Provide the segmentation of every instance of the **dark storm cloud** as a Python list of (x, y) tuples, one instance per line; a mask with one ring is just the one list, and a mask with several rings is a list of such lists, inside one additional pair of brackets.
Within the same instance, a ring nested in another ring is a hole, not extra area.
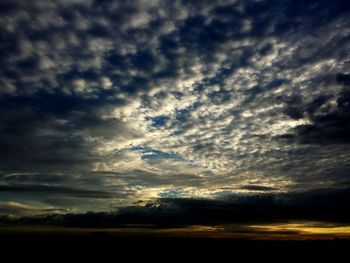
[(286, 113), (289, 116), (294, 119), (299, 119), (306, 115), (310, 119), (311, 124), (300, 125), (295, 128), (294, 134), (286, 134), (281, 137), (289, 140), (307, 144), (346, 144), (350, 143), (350, 74), (339, 73), (336, 77), (337, 83), (343, 85), (342, 89), (336, 94), (326, 96), (322, 95), (315, 98), (310, 102), (305, 104), (300, 99), (290, 99), (287, 104)]
[(292, 220), (303, 220), (346, 223), (350, 219), (349, 208), (349, 189), (345, 188), (340, 191), (333, 189), (321, 189), (305, 192), (284, 194), (234, 195), (229, 198), (221, 199), (195, 199), (173, 198), (162, 198), (155, 201), (146, 203), (141, 206), (131, 206), (118, 208), (118, 211), (107, 213), (94, 213), (58, 215), (51, 215), (36, 217), (22, 218), (15, 220), (3, 218), (1, 222), (17, 223), (28, 224), (28, 222), (35, 224), (59, 224), (67, 226), (82, 227), (118, 227), (128, 224), (153, 224), (157, 226), (179, 226), (202, 225), (212, 225), (214, 226), (240, 222), (251, 223), (268, 223)]
[[(62, 169), (63, 164), (66, 168), (88, 165), (92, 161), (99, 158), (91, 154), (91, 150), (102, 141), (106, 139), (128, 136), (136, 136), (136, 132), (129, 130), (125, 126), (121, 121), (112, 118), (106, 119), (102, 119), (100, 115), (108, 108), (108, 104), (93, 100), (85, 100), (78, 97), (68, 97), (57, 95), (42, 94), (34, 97), (26, 97), (4, 98), (0, 99), (2, 103), (0, 107), (1, 115), (0, 131), (1, 135), (0, 140), (1, 149), (0, 156), (5, 165), (10, 165), (19, 169), (24, 168), (28, 170), (35, 169)], [(87, 141), (86, 136), (94, 137), (96, 141)]]
[[(334, 185), (346, 181), (348, 175), (349, 111), (349, 87), (348, 58), (350, 4), (347, 0), (277, 1), (233, 1), (227, 0), (205, 1), (108, 1), (78, 0), (36, 1), (6, 0), (0, 2), (1, 15), (0, 24), (0, 185), (4, 194), (15, 193), (24, 199), (36, 198), (40, 202), (55, 202), (49, 195), (61, 195), (56, 205), (61, 207), (63, 202), (77, 208), (98, 210), (120, 202), (129, 203), (139, 198), (153, 198), (159, 196), (211, 197), (225, 186), (239, 191), (264, 192), (285, 191)], [(95, 203), (78, 204), (71, 198), (86, 197), (92, 198), (107, 197), (114, 200), (107, 204)], [(82, 189), (100, 189), (95, 193), (78, 189), (73, 187), (79, 183)], [(39, 193), (47, 194), (46, 201)]]

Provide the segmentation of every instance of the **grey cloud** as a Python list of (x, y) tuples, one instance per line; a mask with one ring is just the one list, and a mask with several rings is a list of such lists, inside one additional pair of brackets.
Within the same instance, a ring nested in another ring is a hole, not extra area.
[(240, 187), (240, 189), (244, 190), (257, 191), (263, 191), (265, 192), (278, 190), (277, 188), (264, 186), (256, 185), (248, 185)]
[[(289, 140), (309, 144), (307, 143), (316, 144), (345, 144), (349, 143), (350, 128), (348, 124), (350, 119), (349, 103), (350, 97), (349, 87), (350, 87), (348, 74), (338, 74), (336, 78), (337, 82), (344, 85), (338, 94), (331, 96), (320, 95), (304, 106), (301, 102), (295, 103), (293, 107), (297, 108), (302, 116), (308, 116), (311, 122), (310, 124), (300, 125), (295, 128), (295, 133), (283, 135), (282, 138), (285, 138)], [(295, 117), (293, 111), (291, 116), (290, 111), (286, 113), (291, 117)]]
[(23, 185), (0, 185), (0, 192), (22, 193), (26, 193), (37, 194), (35, 193), (43, 194), (60, 195), (64, 195), (72, 197), (98, 198), (110, 198), (114, 197), (113, 193), (105, 192), (107, 191), (90, 190), (86, 189), (72, 188), (58, 186), (36, 185), (30, 185), (27, 184)]
[(23, 204), (16, 202), (0, 202), (0, 215), (3, 216), (9, 216), (7, 215), (16, 216), (21, 216), (36, 215), (41, 214), (60, 213), (65, 213), (69, 211), (70, 210), (65, 209), (51, 208), (45, 208), (32, 206)]
[(63, 164), (66, 167), (82, 167), (101, 158), (92, 151), (102, 143), (107, 140), (122, 138), (135, 138), (139, 136), (138, 131), (128, 128), (126, 124), (119, 120), (111, 117), (105, 118), (101, 117), (101, 115), (108, 113), (108, 105), (96, 105), (96, 107), (89, 108), (94, 102), (85, 101), (77, 98), (72, 100), (60, 96), (46, 95), (41, 98), (33, 99), (26, 97), (18, 97), (17, 99), (6, 101), (0, 108), (2, 114), (0, 128), (1, 137), (0, 142), (2, 150), (0, 153), (1, 159), (7, 162), (3, 165), (10, 165), (19, 169), (24, 166), (29, 170), (33, 167), (40, 170), (44, 169), (61, 169)]

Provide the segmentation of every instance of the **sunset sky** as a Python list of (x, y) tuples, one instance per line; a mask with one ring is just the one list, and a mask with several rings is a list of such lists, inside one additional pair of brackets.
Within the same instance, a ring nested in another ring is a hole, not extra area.
[[(249, 206), (265, 222), (270, 220), (276, 204), (286, 219), (335, 220), (343, 223), (336, 230), (349, 234), (349, 227), (344, 223), (350, 220), (350, 159), (350, 0), (202, 0), (145, 0), (123, 1), (71, 0), (0, 0), (0, 216), (29, 216), (92, 212), (129, 211), (180, 217), (190, 211), (190, 224), (222, 224), (233, 218), (232, 209), (243, 221), (252, 215)], [(281, 224), (268, 229), (295, 229), (301, 226)], [(263, 231), (264, 227), (255, 222), (252, 226)], [(255, 209), (262, 206), (271, 210), (260, 212)], [(309, 213), (308, 207), (318, 208)], [(284, 207), (294, 206), (292, 212)]]

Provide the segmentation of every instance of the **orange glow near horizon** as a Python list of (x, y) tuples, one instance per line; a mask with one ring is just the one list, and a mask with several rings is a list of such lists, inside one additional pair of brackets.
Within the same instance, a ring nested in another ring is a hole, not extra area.
[(291, 223), (283, 223), (263, 225), (252, 225), (246, 226), (254, 231), (261, 232), (267, 232), (272, 234), (277, 232), (280, 233), (287, 232), (285, 233), (291, 232), (295, 232), (295, 234), (304, 235), (321, 235), (344, 236), (350, 237), (350, 226), (346, 225), (341, 225), (319, 222), (295, 222)]

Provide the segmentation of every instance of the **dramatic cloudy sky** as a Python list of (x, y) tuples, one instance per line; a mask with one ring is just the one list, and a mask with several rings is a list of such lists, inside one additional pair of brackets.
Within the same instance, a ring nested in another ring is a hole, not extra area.
[(235, 194), (292, 193), (326, 189), (343, 191), (350, 186), (350, 6), (349, 0), (202, 0), (168, 0), (102, 1), (86, 0), (0, 0), (0, 214), (31, 214), (61, 212), (107, 211), (142, 200), (158, 198), (194, 198), (216, 199)]

